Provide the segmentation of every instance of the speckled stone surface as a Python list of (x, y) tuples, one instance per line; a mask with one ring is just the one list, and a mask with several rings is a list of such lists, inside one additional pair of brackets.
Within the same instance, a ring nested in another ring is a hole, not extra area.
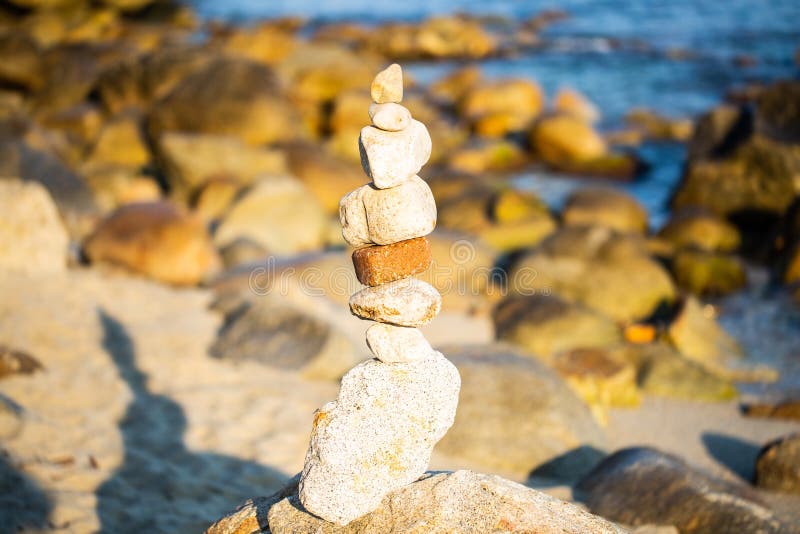
[(432, 261), (431, 249), (427, 238), (422, 237), (387, 245), (381, 245), (362, 248), (353, 252), (352, 259), (358, 281), (365, 285), (375, 286), (387, 283), (414, 275), (427, 269)]
[(393, 363), (414, 361), (428, 357), (434, 352), (430, 344), (417, 328), (397, 326), (383, 323), (376, 323), (366, 330), (366, 342), (375, 357), (385, 363)]
[(374, 510), (387, 493), (413, 482), (425, 473), (433, 446), (445, 433), (454, 420), (461, 380), (455, 367), (437, 351), (428, 357), (417, 361), (388, 365), (376, 360), (369, 360), (355, 367), (343, 377), (338, 399), (323, 406), (315, 415), (310, 445), (299, 487), (299, 499), (306, 510), (335, 524), (344, 525)]
[(430, 187), (420, 178), (415, 176), (397, 186), (387, 189), (380, 189), (371, 184), (367, 184), (345, 195), (340, 202), (340, 221), (342, 225), (342, 235), (349, 244), (357, 248), (372, 244), (385, 245), (428, 235), (435, 228), (437, 215), (435, 202)]
[(411, 123), (411, 115), (408, 109), (399, 104), (393, 103), (378, 104), (374, 103), (369, 108), (368, 112), (373, 126), (385, 131), (396, 132), (401, 131), (408, 127)]
[(430, 158), (432, 147), (431, 137), (425, 125), (411, 118), (410, 125), (401, 131), (385, 131), (374, 126), (367, 126), (362, 129), (359, 140), (359, 147), (362, 166), (365, 172), (373, 181), (376, 187), (383, 189), (393, 187), (414, 176)]
[(377, 74), (371, 85), (371, 97), (375, 103), (399, 103), (403, 97), (403, 84), (402, 69), (400, 65), (394, 63)]
[(368, 287), (352, 295), (349, 302), (350, 308), (352, 313), (362, 318), (395, 325), (416, 327), (429, 323), (439, 312), (441, 308), (441, 295), (433, 286), (415, 278), (407, 278), (393, 282), (373, 287)]

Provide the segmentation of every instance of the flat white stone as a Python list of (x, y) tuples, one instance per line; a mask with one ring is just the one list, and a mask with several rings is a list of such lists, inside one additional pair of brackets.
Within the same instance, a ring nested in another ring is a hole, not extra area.
[(369, 108), (369, 115), (373, 126), (385, 131), (397, 132), (406, 129), (411, 123), (412, 118), (408, 109), (399, 104), (393, 103), (377, 104), (373, 103)]
[(351, 296), (349, 304), (352, 313), (362, 318), (401, 326), (419, 327), (428, 323), (439, 313), (441, 306), (441, 296), (435, 288), (426, 282), (413, 278), (407, 278), (377, 286), (365, 288)]
[(377, 360), (369, 360), (358, 365), (343, 377), (338, 399), (322, 407), (315, 415), (310, 444), (299, 486), (300, 502), (309, 512), (334, 523), (344, 525), (376, 509), (385, 495), (416, 480), (426, 472), (433, 447), (452, 425), (456, 411), (460, 382), (458, 371), (442, 354), (435, 352), (428, 357), (415, 361), (388, 365)]
[(375, 323), (366, 330), (366, 342), (375, 357), (385, 363), (398, 363), (418, 360), (430, 356), (434, 352), (430, 344), (417, 328), (397, 326), (383, 323)]
[(437, 215), (435, 201), (429, 186), (420, 177), (416, 176), (390, 189), (379, 189), (371, 184), (367, 184), (345, 195), (340, 202), (340, 219), (344, 239), (355, 248), (373, 244), (386, 245), (409, 239), (428, 235), (435, 228)]
[(407, 180), (417, 174), (430, 157), (432, 146), (431, 139), (426, 127), (419, 121), (411, 119), (409, 125), (401, 131), (385, 131), (374, 126), (367, 126), (362, 129), (359, 141), (359, 146), (362, 166), (365, 172), (373, 181), (376, 187), (383, 189), (393, 187)]

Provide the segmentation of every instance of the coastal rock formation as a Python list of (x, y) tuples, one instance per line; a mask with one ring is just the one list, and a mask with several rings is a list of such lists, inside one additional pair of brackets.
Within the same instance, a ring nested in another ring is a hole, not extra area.
[[(403, 120), (408, 112), (398, 104), (402, 98), (402, 72), (396, 63), (377, 75), (370, 89), (375, 106), (397, 106), (386, 111), (392, 132), (381, 129), (381, 112), (371, 108), (372, 126), (363, 128), (359, 142), (364, 170), (373, 181), (344, 196), (339, 206), (344, 239), (357, 249), (352, 259), (359, 280), (370, 285), (350, 297), (350, 309), (356, 316), (377, 321), (367, 332), (367, 344), (376, 357), (353, 368), (343, 378), (338, 398), (316, 412), (305, 465), (299, 481), (297, 497), (304, 509), (325, 521), (344, 526), (377, 509), (388, 493), (412, 483), (426, 472), (433, 447), (453, 424), (461, 382), (457, 368), (440, 353), (434, 351), (416, 328), (431, 321), (440, 311), (442, 297), (433, 286), (409, 276), (426, 269), (431, 262), (430, 247), (425, 237), (435, 228), (436, 208), (430, 188), (416, 174), (430, 156), (431, 140), (423, 123)], [(285, 510), (276, 521), (296, 532), (298, 520), (290, 510)], [(410, 124), (404, 129), (397, 129), (405, 122)]]

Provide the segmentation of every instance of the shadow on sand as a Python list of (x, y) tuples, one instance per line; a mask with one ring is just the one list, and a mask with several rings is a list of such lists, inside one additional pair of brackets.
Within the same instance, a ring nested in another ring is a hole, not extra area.
[(0, 451), (0, 533), (13, 533), (26, 530), (46, 530), (49, 525), (48, 518), (52, 507), (49, 499), (42, 489), (28, 477), (21, 473), (11, 464), (4, 451)]
[(124, 446), (123, 464), (99, 487), (97, 508), (102, 533), (137, 532), (200, 532), (214, 520), (248, 498), (271, 493), (289, 478), (282, 473), (254, 462), (212, 453), (189, 451), (183, 441), (187, 420), (180, 405), (168, 397), (151, 392), (148, 387), (147, 375), (137, 368), (134, 345), (123, 325), (103, 310), (98, 311), (104, 334), (103, 345), (133, 394), (133, 398), (119, 424)]

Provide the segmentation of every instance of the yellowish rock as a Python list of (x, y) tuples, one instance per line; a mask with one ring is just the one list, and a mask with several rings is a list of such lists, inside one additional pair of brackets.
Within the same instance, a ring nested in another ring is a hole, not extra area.
[(399, 64), (394, 63), (382, 71), (376, 76), (371, 85), (371, 95), (374, 102), (379, 104), (388, 103), (398, 103), (402, 101), (403, 95), (403, 83), (402, 70)]
[(555, 115), (543, 119), (535, 126), (531, 134), (531, 144), (545, 162), (551, 165), (558, 166), (568, 163), (586, 161), (603, 156), (607, 153), (607, 147), (605, 141), (591, 126), (580, 120), (568, 115)]

